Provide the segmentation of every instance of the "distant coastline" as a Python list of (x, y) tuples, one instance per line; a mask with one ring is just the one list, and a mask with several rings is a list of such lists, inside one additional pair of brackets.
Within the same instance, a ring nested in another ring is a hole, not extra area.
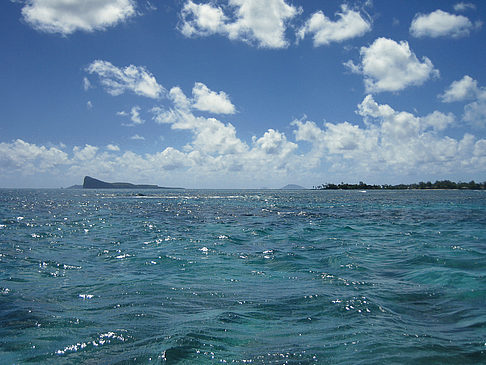
[(289, 184), (279, 189), (280, 190), (308, 190), (304, 187), (299, 185), (293, 184)]
[(84, 177), (83, 185), (74, 185), (67, 188), (70, 189), (184, 189), (177, 187), (162, 187), (157, 185), (145, 184), (135, 184), (124, 182), (117, 182), (111, 183), (96, 179), (89, 176)]
[(359, 182), (358, 184), (350, 184), (342, 182), (339, 184), (328, 183), (313, 187), (313, 190), (407, 190), (411, 189), (422, 190), (442, 190), (446, 189), (461, 190), (486, 190), (486, 182), (476, 183), (474, 180), (469, 182), (454, 182), (447, 180), (441, 180), (433, 183), (429, 181), (410, 184), (404, 184), (390, 185), (386, 184), (382, 185), (369, 185), (363, 182)]
[[(486, 182), (476, 182), (473, 180), (469, 182), (455, 182), (448, 180), (438, 180), (434, 182), (429, 181), (409, 184), (385, 184), (381, 185), (375, 184), (367, 184), (361, 181), (357, 184), (346, 183), (342, 182), (338, 184), (330, 183), (314, 186), (310, 189), (294, 184), (290, 184), (275, 190), (486, 190)], [(124, 182), (116, 182), (112, 183), (93, 178), (89, 176), (84, 177), (83, 185), (73, 185), (65, 188), (68, 189), (173, 189), (182, 190), (185, 188), (177, 187), (167, 187), (150, 184), (135, 184)], [(265, 190), (269, 188), (261, 188)]]

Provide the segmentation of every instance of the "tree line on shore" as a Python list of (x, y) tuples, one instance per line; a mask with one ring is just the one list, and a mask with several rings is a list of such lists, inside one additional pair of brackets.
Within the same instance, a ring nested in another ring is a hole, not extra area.
[(486, 182), (477, 183), (473, 180), (469, 182), (455, 182), (448, 180), (438, 180), (433, 183), (429, 181), (410, 184), (406, 184), (390, 185), (386, 184), (382, 185), (369, 185), (361, 181), (357, 184), (350, 184), (342, 182), (339, 184), (328, 183), (313, 187), (314, 190), (387, 190), (385, 189), (394, 190), (417, 189), (452, 189), (475, 190), (486, 190)]

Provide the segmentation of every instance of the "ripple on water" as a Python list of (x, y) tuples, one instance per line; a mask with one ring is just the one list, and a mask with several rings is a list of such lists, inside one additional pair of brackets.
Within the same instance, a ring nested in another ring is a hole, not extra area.
[(267, 191), (147, 191), (144, 196), (134, 196), (132, 191), (5, 190), (0, 196), (0, 265), (0, 356), (8, 363), (163, 363), (301, 363), (443, 363), (472, 364), (485, 363), (486, 314), (484, 304), (486, 296), (486, 195), (469, 192), (329, 192), (313, 191), (291, 192)]

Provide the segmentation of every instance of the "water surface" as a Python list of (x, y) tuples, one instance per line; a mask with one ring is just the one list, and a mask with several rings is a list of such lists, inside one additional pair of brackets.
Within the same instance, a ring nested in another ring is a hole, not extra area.
[(486, 360), (486, 191), (311, 191), (178, 191), (148, 190), (140, 197), (130, 190), (5, 190), (0, 190), (0, 363), (104, 364), (129, 363), (180, 363), (405, 364), (478, 364)]

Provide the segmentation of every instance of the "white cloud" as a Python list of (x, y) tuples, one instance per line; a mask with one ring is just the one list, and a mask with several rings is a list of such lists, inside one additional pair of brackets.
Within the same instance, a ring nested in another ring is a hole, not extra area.
[(194, 149), (212, 155), (216, 155), (220, 154), (225, 155), (243, 153), (246, 149), (246, 145), (241, 140), (236, 137), (236, 130), (231, 123), (224, 123), (214, 118), (207, 118), (207, 119), (199, 117), (193, 129), (195, 136), (190, 145), (186, 146), (186, 149), (190, 150)]
[(358, 107), (358, 114), (364, 117), (365, 121), (370, 122), (371, 118), (377, 119), (381, 122), (380, 131), (383, 136), (392, 141), (401, 141), (402, 143), (419, 134), (422, 128), (421, 127), (420, 118), (416, 117), (412, 114), (407, 112), (397, 112), (388, 105), (380, 105), (375, 101), (371, 95), (367, 95), (363, 101)]
[(410, 34), (415, 37), (434, 37), (432, 38), (449, 36), (456, 38), (469, 35), (470, 31), (474, 27), (470, 20), (466, 17), (461, 15), (456, 15), (445, 12), (441, 10), (437, 10), (429, 14), (417, 14), (413, 20), (410, 27)]
[(86, 106), (88, 110), (92, 109), (93, 107), (93, 105), (91, 101), (87, 101)]
[(165, 90), (160, 84), (158, 84), (154, 76), (143, 67), (131, 65), (123, 68), (119, 68), (107, 61), (95, 60), (85, 69), (91, 74), (97, 74), (101, 83), (110, 94), (115, 96), (123, 94), (126, 91), (131, 91), (138, 95), (155, 99), (159, 98), (164, 94)]
[(346, 5), (341, 5), (341, 12), (338, 12), (339, 19), (334, 22), (325, 16), (322, 11), (315, 12), (311, 17), (298, 32), (297, 35), (299, 39), (303, 39), (306, 34), (313, 34), (313, 40), (314, 46), (328, 45), (332, 42), (341, 42), (356, 37), (361, 36), (372, 29), (370, 23), (363, 18), (360, 13), (349, 9)]
[(321, 165), (323, 157), (327, 154), (325, 139), (326, 136), (325, 131), (320, 128), (313, 121), (295, 120), (290, 125), (297, 127), (293, 132), (296, 142), (305, 142), (311, 146), (310, 150), (299, 163), (304, 167), (308, 169), (316, 169)]
[(136, 14), (135, 3), (133, 0), (28, 0), (22, 10), (22, 14), (26, 22), (36, 29), (40, 31), (51, 33), (59, 33), (63, 35), (68, 35), (78, 30), (90, 32), (97, 30), (103, 30), (120, 22), (123, 22)]
[(445, 114), (438, 111), (434, 111), (428, 115), (423, 118), (423, 123), (424, 127), (432, 127), (434, 130), (439, 131), (445, 130), (448, 127), (455, 123), (455, 116), (451, 113)]
[(275, 155), (279, 155), (284, 158), (288, 157), (293, 151), (297, 149), (297, 145), (293, 142), (289, 142), (284, 134), (270, 128), (263, 136), (259, 138), (253, 137), (253, 141), (254, 145), (257, 149), (262, 151), (266, 155), (271, 156)]
[[(452, 169), (463, 171), (472, 171), (480, 166), (475, 166), (471, 152), (477, 142), (474, 137), (466, 134), (461, 141), (437, 134), (455, 121), (451, 114), (446, 115), (437, 111), (424, 117), (420, 117), (404, 111), (396, 111), (388, 105), (380, 105), (369, 94), (358, 107), (358, 114), (362, 116), (367, 127), (358, 131), (354, 128), (343, 135), (349, 138), (349, 135), (360, 142), (355, 144), (351, 142), (342, 144), (350, 150), (347, 155), (343, 152), (341, 156), (351, 158), (352, 163), (358, 164), (365, 171), (390, 169), (401, 174), (406, 174), (418, 172), (424, 174), (432, 172), (437, 173), (447, 173)], [(336, 133), (328, 125), (328, 131)], [(338, 130), (346, 129), (342, 126)], [(352, 128), (346, 125), (347, 130)], [(344, 139), (336, 136), (338, 140)]]
[(123, 123), (122, 125), (127, 127), (131, 127), (142, 124), (145, 122), (140, 116), (140, 112), (141, 108), (138, 106), (133, 106), (130, 111), (131, 112), (124, 111), (120, 111), (116, 113), (118, 116), (125, 117), (130, 117), (130, 119), (132, 123)]
[(225, 36), (232, 40), (239, 40), (265, 48), (283, 48), (289, 45), (285, 37), (286, 22), (300, 13), (300, 9), (288, 4), (283, 0), (269, 0), (265, 1), (257, 0), (228, 0), (227, 5), (223, 9), (228, 10), (229, 15), (225, 14), (222, 7), (216, 6), (212, 3), (196, 4), (191, 0), (187, 0), (181, 12), (180, 32), (187, 37), (198, 36), (206, 36), (217, 34)]
[[(285, 134), (274, 129), (269, 129), (260, 137), (254, 136), (249, 145), (237, 137), (234, 126), (216, 119), (195, 116), (189, 111), (180, 109), (174, 104), (173, 110), (175, 117), (169, 122), (174, 130), (183, 129), (193, 132), (191, 140), (183, 149), (168, 147), (159, 152), (140, 154), (127, 150), (123, 151), (116, 145), (111, 144), (101, 148), (91, 145), (75, 146), (70, 154), (64, 152), (65, 146), (48, 148), (18, 140), (11, 143), (0, 143), (0, 173), (4, 176), (15, 174), (34, 174), (46, 172), (61, 179), (66, 175), (71, 182), (74, 178), (81, 180), (85, 174), (115, 181), (127, 181), (191, 187), (234, 187), (242, 182), (241, 188), (277, 184), (298, 178), (301, 184), (308, 185), (332, 181), (374, 179), (383, 182), (414, 176), (419, 179), (443, 178), (453, 171), (460, 176), (477, 176), (478, 171), (486, 171), (486, 141), (467, 133), (460, 140), (439, 134), (455, 121), (453, 116), (436, 111), (422, 118), (406, 111), (396, 111), (389, 105), (377, 103), (370, 94), (358, 105), (357, 114), (363, 118), (363, 126), (349, 122), (335, 123), (326, 123), (321, 127), (312, 121), (300, 120), (292, 122), (295, 141), (290, 141)], [(303, 144), (310, 144), (310, 148), (302, 149)], [(135, 140), (143, 138), (135, 134)]]
[(292, 5), (288, 5), (284, 0), (271, 0), (264, 2), (260, 0), (229, 0), (231, 6), (238, 7), (237, 14), (239, 19), (234, 23), (228, 25), (229, 37), (232, 39), (247, 39), (251, 41), (256, 38), (260, 46), (271, 48), (279, 48), (287, 46), (287, 42), (285, 39), (285, 31), (286, 27), (285, 22), (298, 14), (300, 10)]
[(311, 159), (314, 166), (318, 166), (317, 161), (327, 161), (330, 166), (326, 172), (327, 176), (339, 175), (344, 170), (344, 176), (349, 182), (350, 176), (356, 176), (356, 179), (362, 179), (368, 176), (398, 176), (402, 177), (409, 175), (422, 179), (426, 176), (447, 176), (452, 170), (464, 175), (473, 174), (486, 168), (486, 151), (482, 148), (485, 140), (477, 139), (468, 133), (461, 139), (455, 139), (439, 134), (454, 122), (454, 116), (436, 111), (421, 118), (409, 112), (395, 110), (389, 105), (377, 103), (369, 94), (358, 106), (357, 114), (363, 117), (364, 127), (347, 122), (339, 123), (327, 123), (320, 129), (315, 123), (308, 121), (296, 121), (292, 123), (298, 128), (295, 132), (297, 141), (302, 140), (312, 143), (311, 151), (304, 157), (304, 166)]
[(176, 107), (182, 110), (189, 110), (191, 106), (192, 102), (190, 99), (186, 97), (182, 90), (178, 87), (172, 87), (169, 93), (169, 97)]
[[(477, 157), (472, 155), (474, 149), (480, 154), (482, 149), (474, 146), (477, 142), (474, 137), (467, 135), (461, 140), (439, 135), (456, 121), (454, 116), (437, 111), (422, 117), (416, 116), (411, 113), (395, 111), (391, 106), (378, 104), (369, 94), (358, 107), (358, 114), (364, 118), (365, 129), (349, 122), (337, 123), (326, 123), (322, 129), (313, 122), (298, 120), (291, 123), (294, 128), (295, 142), (289, 141), (286, 135), (274, 129), (269, 129), (261, 137), (253, 136), (251, 146), (238, 138), (234, 126), (216, 119), (195, 116), (188, 107), (191, 104), (180, 88), (173, 88), (170, 93), (175, 107), (171, 109), (156, 108), (154, 118), (161, 123), (169, 123), (174, 130), (190, 130), (193, 134), (193, 140), (184, 147), (186, 166), (191, 172), (198, 171), (236, 173), (244, 175), (264, 176), (303, 175), (315, 171), (324, 164), (329, 164), (330, 174), (337, 174), (341, 170), (353, 171), (364, 176), (387, 173), (392, 170), (397, 174), (414, 174), (418, 171), (424, 174), (435, 173), (446, 173), (452, 169), (474, 172), (480, 159), (482, 168), (486, 168), (486, 156)], [(299, 143), (309, 143), (311, 148), (301, 155)]]
[[(70, 185), (75, 178), (80, 181), (85, 174), (113, 181), (125, 181), (194, 187), (258, 187), (264, 185), (279, 185), (290, 180), (307, 186), (328, 181), (345, 181), (372, 179), (384, 182), (413, 175), (420, 179), (443, 178), (453, 171), (459, 176), (477, 176), (478, 172), (486, 172), (486, 141), (467, 134), (457, 140), (444, 134), (455, 121), (454, 115), (435, 111), (422, 117), (406, 111), (397, 111), (389, 105), (376, 102), (372, 95), (367, 95), (357, 107), (357, 116), (362, 119), (359, 124), (350, 122), (326, 123), (321, 126), (304, 118), (291, 123), (292, 131), (289, 135), (272, 128), (248, 141), (239, 138), (234, 124), (213, 118), (196, 115), (197, 109), (192, 108), (193, 100), (187, 97), (179, 87), (173, 87), (168, 94), (170, 106), (153, 108), (154, 118), (158, 123), (166, 123), (175, 131), (190, 131), (189, 141), (181, 148), (169, 146), (159, 151), (141, 154), (110, 144), (99, 147), (91, 145), (75, 146), (67, 153), (67, 146), (48, 147), (35, 145), (19, 140), (8, 143), (0, 143), (0, 176), (7, 176), (46, 173), (61, 180), (68, 176)], [(474, 102), (486, 104), (486, 93), (483, 101), (481, 92)], [(143, 141), (144, 137), (137, 134), (130, 139)]]
[(483, 158), (486, 157), (486, 139), (483, 139), (476, 142), (474, 148), (474, 153), (473, 151), (474, 156), (482, 156)]
[(135, 140), (145, 140), (145, 137), (141, 136), (137, 134), (136, 134), (131, 137), (130, 138), (130, 139)]
[(377, 146), (377, 138), (375, 133), (361, 129), (356, 125), (351, 124), (346, 122), (336, 124), (330, 123), (325, 123), (326, 131), (324, 134), (324, 142), (326, 147), (330, 154), (341, 154), (345, 159), (356, 158), (356, 150), (361, 153), (365, 150), (368, 154), (375, 147)]
[(192, 91), (194, 99), (193, 108), (203, 111), (206, 111), (218, 114), (235, 114), (235, 107), (231, 102), (228, 96), (225, 92), (221, 91), (219, 93), (212, 91), (205, 85), (202, 83), (196, 82)]
[(192, 164), (190, 158), (184, 153), (172, 147), (168, 147), (161, 152), (151, 155), (147, 155), (146, 157), (150, 164), (157, 167), (167, 171), (171, 171), (190, 167)]
[(110, 144), (109, 143), (106, 147), (107, 150), (117, 152), (115, 151), (120, 151), (120, 149), (118, 145)]
[(84, 77), (83, 80), (83, 89), (86, 91), (90, 89), (91, 87), (92, 89), (92, 87), (91, 83), (87, 77)]
[(280, 173), (287, 169), (290, 163), (296, 159), (291, 155), (297, 148), (296, 144), (287, 140), (286, 135), (270, 128), (261, 138), (253, 137), (251, 146), (237, 137), (235, 127), (230, 123), (226, 123), (214, 118), (208, 118), (194, 115), (189, 109), (190, 101), (183, 93), (180, 88), (176, 87), (169, 92), (170, 98), (174, 103), (174, 109), (153, 108), (154, 118), (157, 122), (170, 124), (173, 130), (190, 130), (193, 135), (192, 141), (184, 147), (187, 157), (191, 159), (191, 166), (200, 166), (208, 171), (229, 171), (233, 172), (240, 171), (260, 171), (265, 170), (265, 174)]
[(84, 147), (74, 146), (73, 151), (74, 159), (84, 161), (93, 159), (93, 158), (96, 154), (99, 148), (88, 144), (87, 143)]
[(324, 135), (323, 131), (313, 122), (309, 121), (303, 122), (300, 120), (295, 120), (290, 124), (298, 127), (294, 132), (296, 141), (305, 141), (310, 142), (313, 144), (317, 144), (321, 141), (323, 141)]
[(451, 84), (447, 90), (443, 94), (439, 96), (443, 102), (448, 102), (461, 101), (475, 98), (478, 94), (480, 90), (478, 89), (477, 81), (473, 79), (469, 76), (465, 75), (461, 80), (455, 81)]
[(196, 149), (208, 154), (225, 154), (238, 153), (244, 151), (247, 147), (236, 136), (236, 131), (233, 125), (229, 123), (225, 124), (214, 118), (197, 117), (189, 110), (190, 101), (183, 93), (179, 87), (173, 87), (169, 93), (169, 98), (174, 102), (174, 108), (168, 110), (158, 107), (152, 109), (154, 116), (154, 120), (159, 123), (171, 124), (171, 128), (175, 130), (191, 130), (195, 136), (191, 144), (187, 145), (185, 149)]
[(462, 119), (472, 125), (473, 127), (482, 128), (486, 127), (486, 87), (479, 87), (477, 81), (466, 74), (461, 80), (454, 81), (444, 93), (438, 96), (444, 102), (456, 102), (469, 100), (472, 101), (464, 107), (464, 114)]
[[(211, 90), (204, 84), (200, 82), (196, 82), (192, 90), (193, 98), (188, 98), (178, 86), (171, 88), (168, 94), (169, 99), (173, 102), (177, 110), (188, 112), (192, 109), (218, 114), (234, 114), (236, 111), (235, 107), (231, 102), (229, 97), (224, 91), (216, 92)], [(163, 110), (159, 107), (155, 107), (151, 110), (155, 113), (155, 120), (160, 123), (171, 123), (177, 117), (173, 110)]]
[(470, 3), (461, 2), (454, 5), (454, 10), (457, 12), (461, 11), (465, 11), (469, 9), (474, 10), (476, 9), (476, 6), (474, 4)]
[(469, 123), (473, 126), (479, 128), (486, 128), (486, 91), (482, 91), (476, 100), (469, 104), (464, 107), (464, 111), (463, 120)]
[[(227, 18), (220, 7), (215, 7), (211, 4), (197, 4), (189, 0), (184, 6), (181, 12), (183, 22), (180, 29), (183, 35), (190, 37), (194, 35), (203, 36), (226, 32), (225, 31), (225, 22)], [(191, 21), (186, 18), (193, 18)]]
[(361, 64), (355, 65), (351, 60), (343, 64), (353, 72), (363, 74), (366, 92), (400, 91), (409, 86), (422, 84), (431, 77), (438, 77), (439, 71), (435, 69), (431, 61), (427, 57), (423, 57), (421, 62), (417, 57), (410, 49), (408, 42), (404, 41), (398, 43), (393, 40), (385, 38), (378, 38), (368, 47), (362, 47), (360, 51), (361, 59)]
[(139, 113), (141, 109), (139, 106), (135, 106), (131, 108), (130, 116), (131, 114), (131, 121), (135, 124), (143, 124), (144, 122), (145, 121), (140, 118), (140, 114)]
[(18, 139), (10, 143), (0, 142), (0, 171), (5, 174), (10, 173), (16, 173), (20, 172), (25, 175), (30, 175), (39, 172), (44, 172), (68, 163), (68, 154), (56, 147), (51, 147), (39, 146)]

